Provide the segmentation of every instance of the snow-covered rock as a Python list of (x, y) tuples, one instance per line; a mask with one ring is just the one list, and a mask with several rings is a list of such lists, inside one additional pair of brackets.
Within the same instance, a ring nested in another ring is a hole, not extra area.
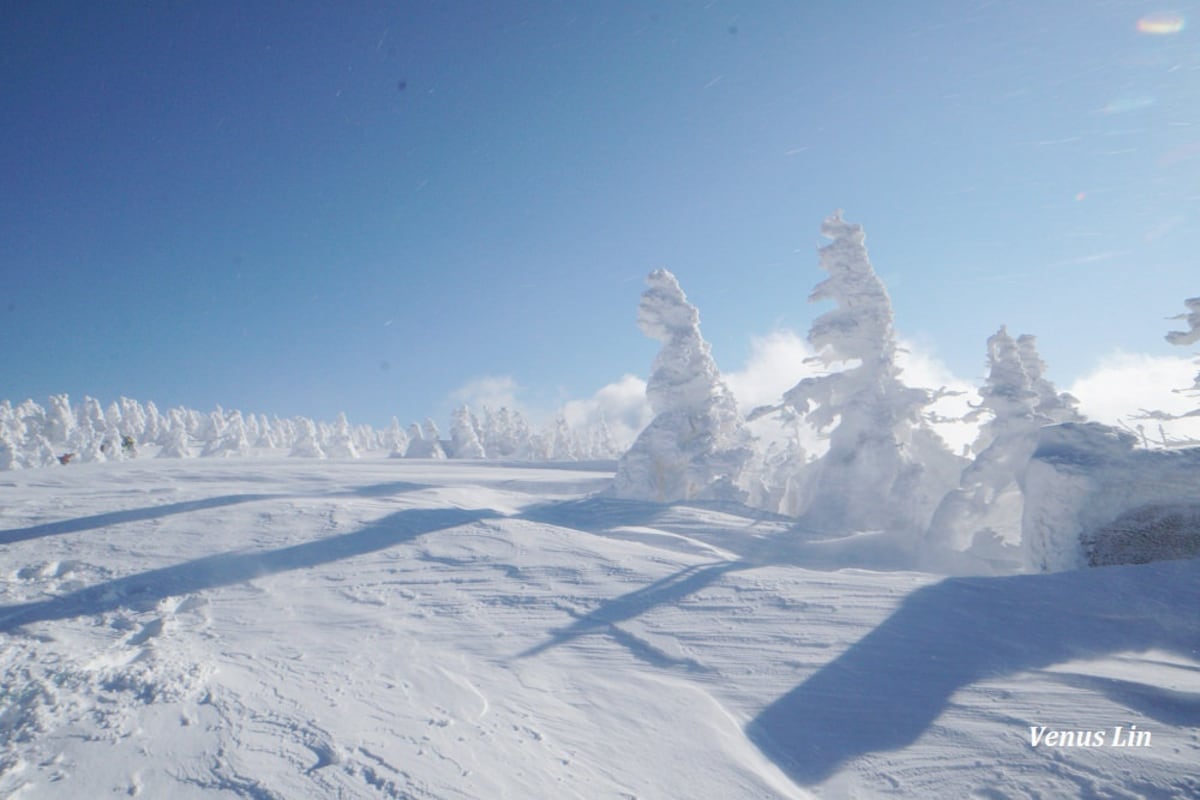
[(1200, 530), (1194, 526), (1200, 494), (1200, 448), (1173, 450), (1136, 450), (1136, 437), (1097, 423), (1066, 423), (1041, 429), (1037, 447), (1025, 471), (1023, 481), (1025, 504), (1021, 528), (1026, 565), (1034, 571), (1059, 571), (1095, 564), (1147, 562), (1197, 553)]
[(639, 326), (646, 335), (663, 342), (647, 386), (647, 398), (656, 416), (619, 461), (612, 491), (619, 497), (664, 502), (697, 499), (739, 499), (743, 496), (736, 485), (742, 470), (752, 454), (751, 441), (731, 392), (722, 380), (707, 343), (700, 333), (698, 309), (688, 302), (674, 275), (664, 269), (649, 274), (639, 309)]

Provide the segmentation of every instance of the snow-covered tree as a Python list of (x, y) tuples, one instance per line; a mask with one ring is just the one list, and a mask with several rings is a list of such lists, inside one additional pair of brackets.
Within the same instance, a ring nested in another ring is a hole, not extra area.
[(164, 420), (156, 405), (153, 401), (148, 401), (145, 407), (145, 425), (140, 436), (135, 435), (139, 442), (151, 444), (162, 444), (165, 433), (166, 425)]
[(480, 439), (480, 423), (467, 405), (463, 405), (453, 412), (451, 429), (452, 457), (458, 459), (479, 459), (485, 457), (485, 452)]
[(323, 459), (326, 455), (319, 442), (317, 428), (313, 420), (306, 418), (297, 418), (295, 422), (297, 430), (297, 435), (292, 447), (290, 455), (294, 457), (314, 458)]
[(147, 420), (146, 412), (138, 401), (123, 396), (119, 398), (120, 410), (120, 420), (119, 431), (122, 437), (128, 436), (132, 438), (134, 442), (147, 441), (142, 438), (146, 428)]
[(66, 447), (72, 436), (76, 427), (75, 415), (69, 401), (68, 394), (53, 395), (48, 398), (49, 408), (46, 412), (44, 427), (41, 432), (53, 447)]
[(1046, 367), (1037, 350), (1035, 336), (1030, 334), (1021, 334), (1016, 341), (1017, 348), (1021, 365), (1029, 380), (1030, 388), (1037, 396), (1036, 413), (1053, 423), (1082, 421), (1084, 417), (1077, 409), (1078, 399), (1066, 392), (1059, 392), (1053, 383), (1045, 377)]
[(559, 415), (555, 420), (553, 432), (550, 437), (550, 446), (548, 456), (551, 460), (567, 461), (572, 460), (578, 460), (580, 456), (580, 448), (575, 435), (568, 424), (564, 416)]
[(961, 462), (926, 424), (922, 411), (934, 399), (929, 391), (907, 387), (899, 379), (891, 299), (868, 259), (862, 226), (844, 221), (839, 212), (825, 220), (820, 232), (832, 241), (819, 251), (819, 264), (829, 277), (816, 286), (809, 301), (831, 300), (838, 306), (816, 318), (807, 337), (824, 365), (849, 364), (837, 372), (803, 379), (783, 396), (782, 410), (805, 416), (818, 430), (830, 430), (828, 452), (805, 469), (815, 470), (808, 481), (812, 494), (803, 518), (808, 526), (818, 529), (846, 531), (880, 529), (923, 530), (934, 508), (961, 469)]
[(171, 457), (178, 458), (188, 458), (192, 456), (188, 427), (188, 423), (185, 413), (182, 409), (171, 409), (168, 413), (168, 418), (165, 427), (165, 441), (157, 456), (161, 458)]
[[(1051, 413), (1064, 413), (1072, 407), (1061, 401), (1051, 385), (1048, 393), (1038, 387), (1026, 366), (1032, 363), (1028, 343), (1024, 349), (1002, 327), (987, 341), (989, 374), (979, 393), (982, 400), (972, 416), (989, 415), (973, 448), (978, 455), (962, 473), (958, 488), (944, 497), (932, 519), (925, 544), (926, 565), (941, 569), (974, 570), (1015, 566), (1020, 560), (1020, 533), (1024, 499), (1021, 484), (1025, 469), (1036, 447), (1039, 427), (1054, 420), (1037, 412), (1048, 395)], [(1037, 358), (1034, 373), (1040, 377), (1045, 365)]]
[(250, 441), (244, 418), (240, 411), (235, 410), (228, 413), (219, 426), (220, 432), (217, 437), (205, 444), (201, 453), (202, 457), (239, 457), (248, 455), (250, 451)]
[[(1185, 320), (1189, 329), (1185, 331), (1170, 331), (1165, 338), (1169, 343), (1179, 346), (1186, 346), (1200, 342), (1200, 297), (1194, 297), (1184, 301), (1189, 311), (1172, 318)], [(1200, 391), (1200, 373), (1197, 373), (1191, 390)]]
[(396, 417), (392, 417), (391, 424), (384, 434), (383, 439), (385, 447), (389, 450), (389, 457), (394, 458), (401, 458), (405, 456), (409, 442), (409, 438), (404, 431)]
[(436, 425), (431, 419), (427, 419), (424, 426), (414, 423), (409, 426), (408, 433), (408, 444), (405, 454), (405, 458), (421, 458), (442, 459), (447, 458), (438, 440), (439, 432)]
[(325, 445), (324, 449), (329, 457), (340, 458), (359, 458), (359, 452), (354, 442), (349, 422), (344, 412), (340, 412)]
[(613, 487), (615, 496), (664, 502), (694, 499), (741, 499), (743, 495), (736, 485), (752, 452), (751, 441), (732, 394), (722, 380), (707, 343), (701, 335), (697, 308), (688, 302), (674, 275), (664, 269), (650, 273), (640, 304), (638, 322), (644, 334), (663, 342), (647, 385), (647, 398), (656, 416), (619, 461)]

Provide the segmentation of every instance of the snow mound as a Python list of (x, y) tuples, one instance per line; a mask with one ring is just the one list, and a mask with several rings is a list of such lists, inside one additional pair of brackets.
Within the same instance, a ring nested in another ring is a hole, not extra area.
[(1137, 450), (1134, 436), (1097, 423), (1065, 423), (1043, 428), (1023, 479), (1025, 506), (1022, 521), (1022, 536), (1027, 566), (1033, 570), (1052, 571), (1080, 568), (1095, 559), (1097, 563), (1138, 563), (1180, 556), (1195, 545), (1184, 545), (1179, 537), (1187, 537), (1188, 509), (1200, 483), (1200, 448), (1173, 450)]

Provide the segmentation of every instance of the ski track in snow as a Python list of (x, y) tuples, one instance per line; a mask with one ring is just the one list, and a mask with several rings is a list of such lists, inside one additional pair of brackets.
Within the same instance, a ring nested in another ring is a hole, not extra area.
[[(832, 563), (827, 551), (816, 568), (786, 520), (727, 505), (665, 506), (595, 497), (609, 477), (605, 473), (464, 462), (262, 460), (241, 462), (132, 462), (8, 473), (0, 493), (0, 797), (53, 798), (117, 795), (157, 798), (462, 798), (1021, 797), (1182, 798), (1200, 796), (1200, 561), (1042, 575), (950, 580), (927, 574)], [(1136, 725), (1154, 736), (1150, 749), (1031, 747), (1029, 726), (1081, 730)]]

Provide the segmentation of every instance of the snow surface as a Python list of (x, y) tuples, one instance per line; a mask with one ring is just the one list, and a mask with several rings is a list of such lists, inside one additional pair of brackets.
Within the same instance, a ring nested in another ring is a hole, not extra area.
[[(133, 796), (156, 798), (596, 798), (1009, 797), (1183, 798), (1200, 796), (1200, 560), (1030, 575), (950, 579), (902, 569), (887, 537), (873, 533), (817, 541), (778, 517), (732, 505), (660, 505), (595, 496), (612, 479), (612, 465), (507, 465), (477, 461), (245, 459), (142, 459), (0, 474), (0, 796), (22, 798)], [(1152, 732), (1151, 748), (1033, 748), (1028, 728), (1111, 731), (1116, 725)]]

